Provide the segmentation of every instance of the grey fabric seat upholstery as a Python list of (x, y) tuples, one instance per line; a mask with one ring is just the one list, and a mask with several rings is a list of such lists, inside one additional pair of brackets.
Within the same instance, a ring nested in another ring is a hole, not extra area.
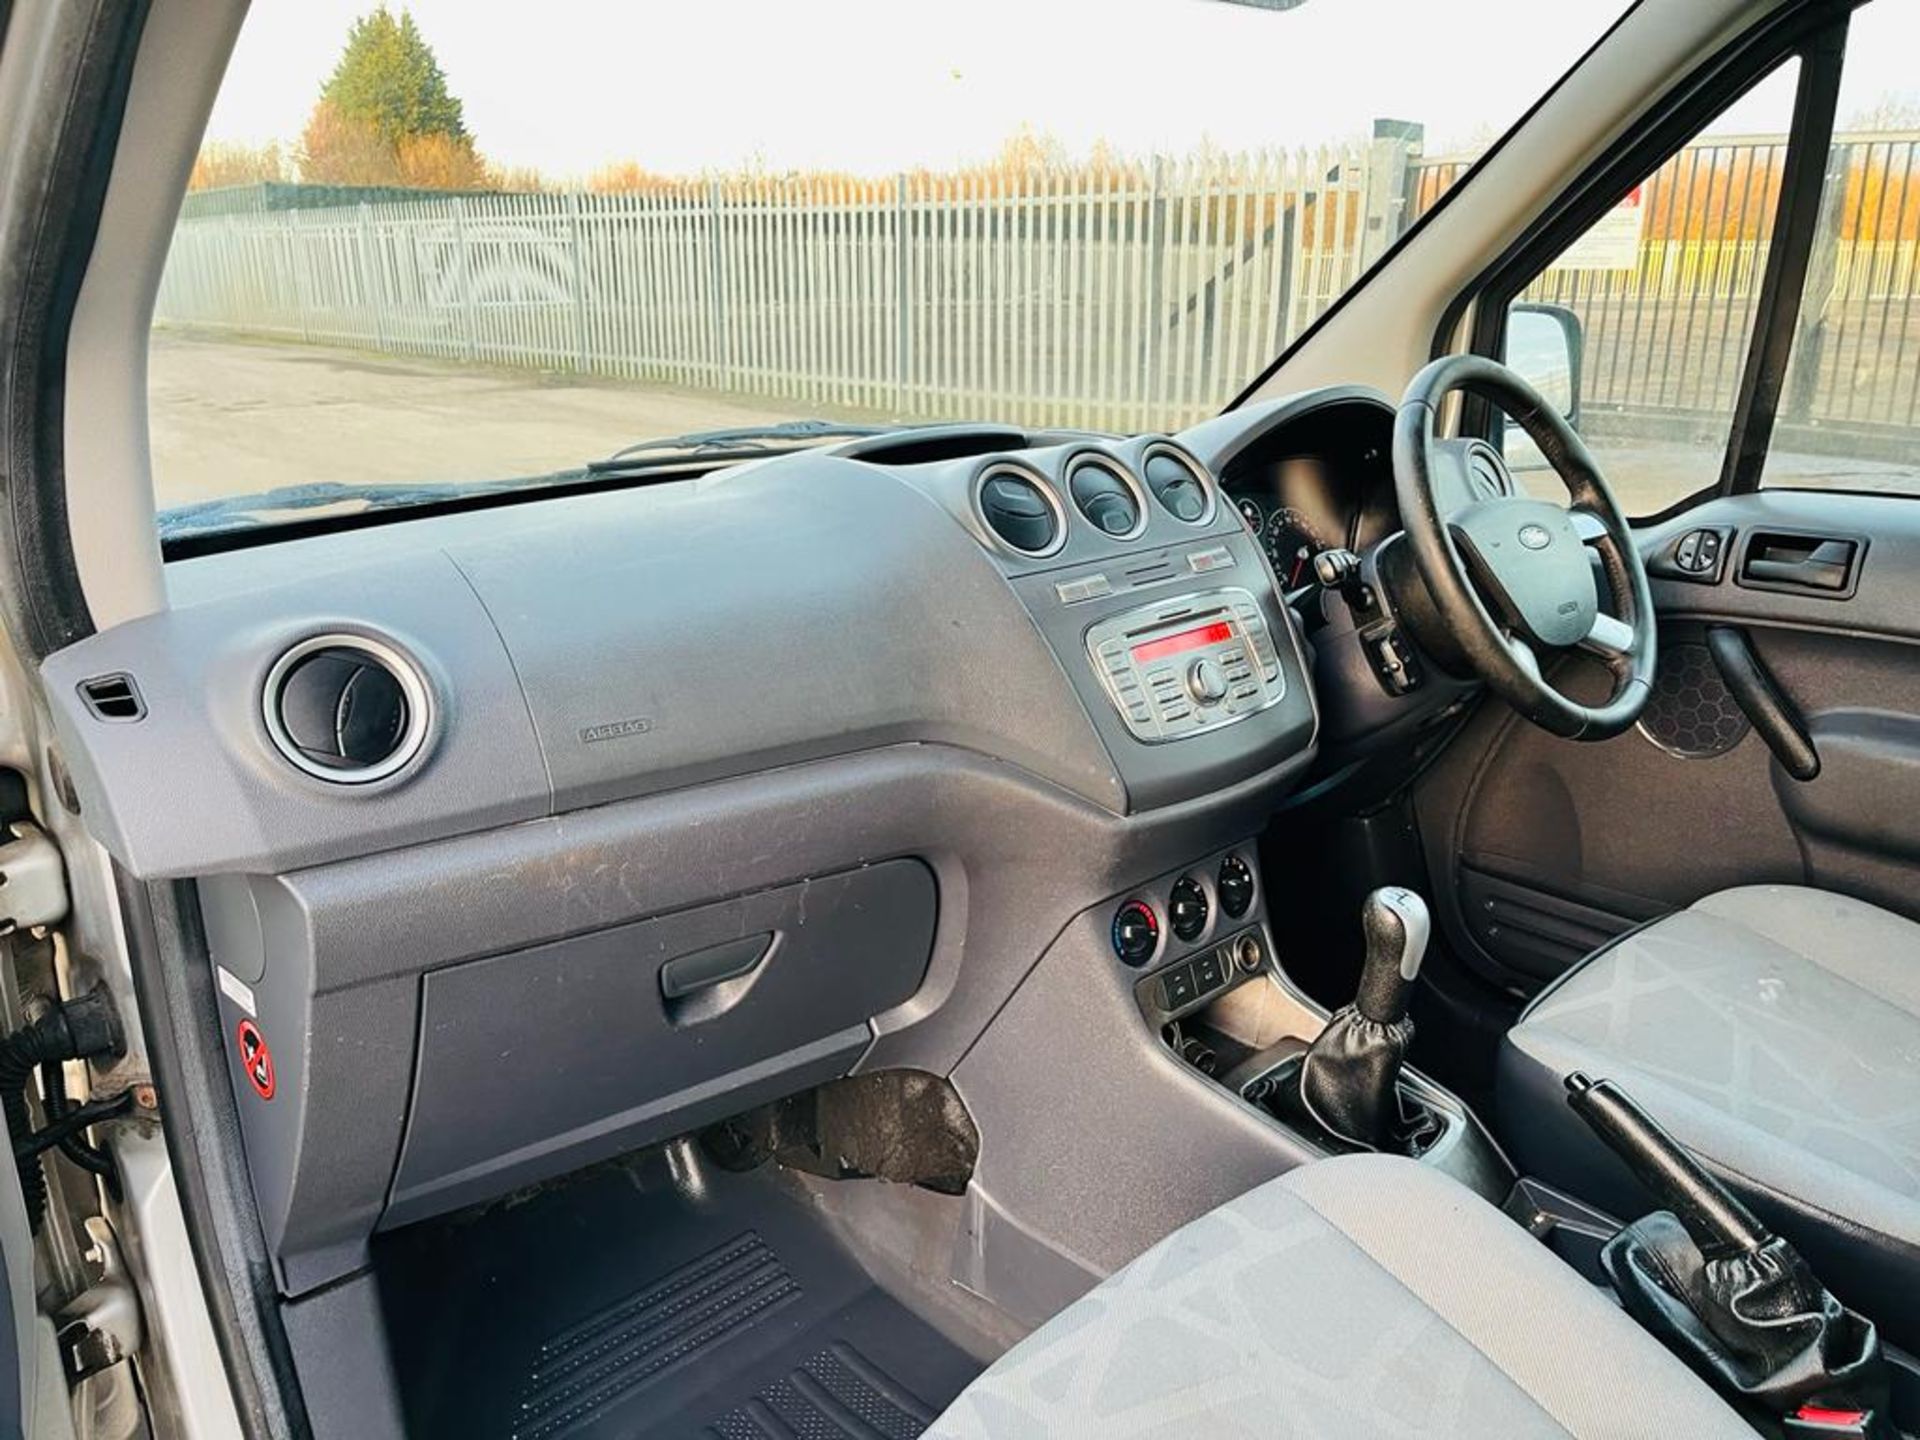
[(1698, 1378), (1507, 1217), (1455, 1182), (1411, 1160), (1367, 1154), (1315, 1162), (1241, 1197), (1177, 1231), (1018, 1345), (978, 1379), (928, 1431), (929, 1440), (1131, 1440), (1405, 1436), (1751, 1437), (1753, 1433)]
[(1506, 1038), (1498, 1075), (1501, 1135), (1524, 1169), (1626, 1217), (1650, 1207), (1625, 1170), (1588, 1132), (1566, 1104), (1562, 1079), (1574, 1069), (1617, 1081), (1804, 1252), (1834, 1293), (1875, 1319), (1885, 1335), (1907, 1348), (1920, 1346), (1920, 939), (1920, 926), (1862, 901), (1798, 886), (1754, 886), (1720, 892), (1602, 949), (1537, 999)]

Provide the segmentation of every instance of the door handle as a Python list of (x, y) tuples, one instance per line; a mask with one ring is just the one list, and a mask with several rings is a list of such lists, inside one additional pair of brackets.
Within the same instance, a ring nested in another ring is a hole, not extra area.
[(1796, 710), (1754, 653), (1744, 632), (1735, 626), (1708, 626), (1705, 639), (1710, 653), (1730, 693), (1787, 774), (1798, 781), (1810, 781), (1820, 773), (1820, 758)]
[(1857, 563), (1863, 545), (1856, 540), (1788, 532), (1756, 532), (1748, 542), (1738, 576), (1739, 582), (1762, 588), (1803, 590), (1840, 597), (1850, 594), (1856, 577)]

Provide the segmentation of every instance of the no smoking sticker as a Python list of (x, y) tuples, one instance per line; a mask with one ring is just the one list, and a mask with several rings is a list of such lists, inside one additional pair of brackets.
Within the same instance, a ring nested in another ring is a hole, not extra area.
[(255, 1022), (251, 1018), (241, 1020), (237, 1028), (236, 1035), (243, 1067), (251, 1084), (263, 1100), (271, 1100), (275, 1095), (276, 1081), (273, 1060), (267, 1042)]

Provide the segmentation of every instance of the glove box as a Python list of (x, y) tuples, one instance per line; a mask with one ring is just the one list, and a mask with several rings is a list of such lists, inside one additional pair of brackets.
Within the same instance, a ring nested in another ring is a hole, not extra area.
[(870, 1018), (912, 997), (930, 964), (937, 911), (936, 883), (925, 864), (904, 858), (431, 972), (424, 978), (415, 1087), (385, 1226), (444, 1211), (696, 1128), (746, 1108), (847, 1073), (871, 1041)]

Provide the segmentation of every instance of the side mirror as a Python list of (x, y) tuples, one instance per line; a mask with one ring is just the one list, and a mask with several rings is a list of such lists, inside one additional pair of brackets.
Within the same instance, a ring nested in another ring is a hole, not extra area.
[[(1584, 351), (1584, 329), (1578, 314), (1564, 306), (1521, 301), (1508, 307), (1504, 362), (1533, 385), (1550, 404), (1554, 405), (1576, 430), (1580, 424), (1581, 370)], [(1529, 436), (1503, 419), (1503, 451), (1511, 468), (1536, 469), (1546, 463)]]

